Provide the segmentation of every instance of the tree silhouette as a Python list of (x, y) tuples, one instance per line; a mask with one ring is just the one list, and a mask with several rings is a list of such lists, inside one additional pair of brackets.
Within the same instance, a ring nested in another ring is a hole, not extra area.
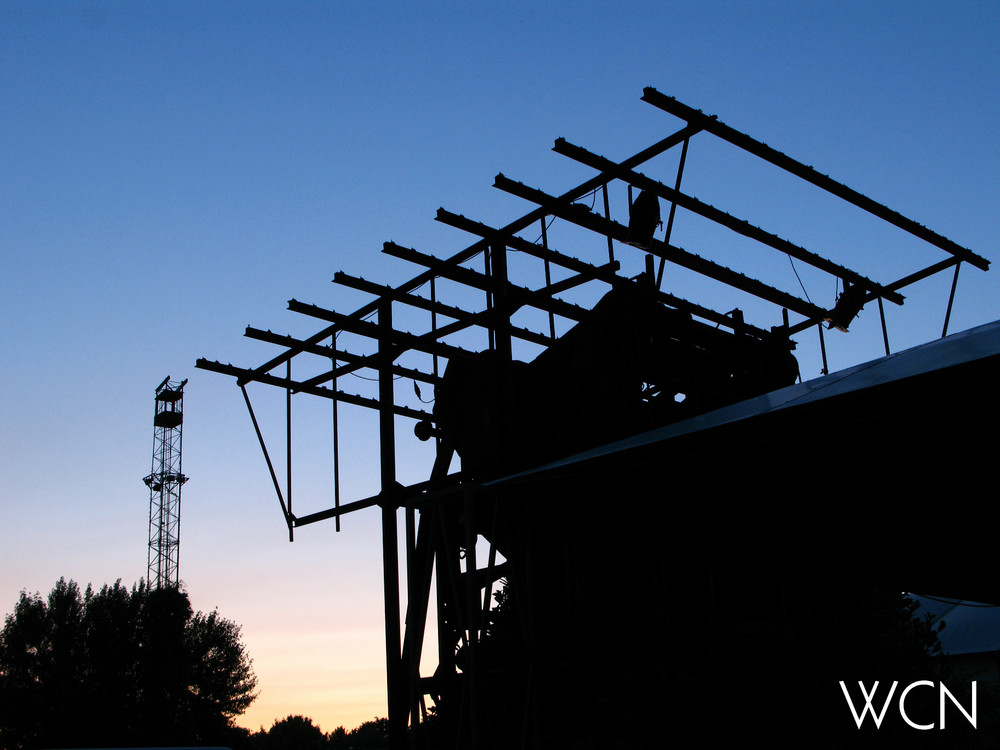
[(381, 750), (389, 747), (389, 723), (387, 718), (377, 717), (371, 720), (366, 721), (347, 734), (349, 746), (353, 748), (363, 748), (373, 750)]
[(255, 735), (256, 743), (261, 750), (325, 750), (330, 745), (327, 735), (308, 718), (301, 715), (290, 715), (283, 719), (275, 721), (270, 730)]
[(46, 598), (23, 592), (0, 632), (0, 749), (76, 746), (229, 744), (234, 732), (232, 719), (244, 711), (254, 698), (256, 680), (237, 625), (220, 617), (217, 612), (193, 614), (187, 595), (177, 588), (151, 589), (142, 581), (129, 591), (120, 581), (95, 593), (89, 586), (83, 595), (76, 583), (60, 579)]

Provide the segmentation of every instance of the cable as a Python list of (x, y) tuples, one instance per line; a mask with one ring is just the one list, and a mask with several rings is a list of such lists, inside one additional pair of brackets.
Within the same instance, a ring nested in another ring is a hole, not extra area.
[[(357, 378), (371, 382), (379, 382), (379, 378), (374, 378), (362, 376), (354, 372), (351, 372), (346, 374), (348, 374)], [(393, 376), (394, 381), (402, 379), (405, 376), (401, 375)]]
[[(545, 226), (546, 232), (554, 222), (556, 217), (553, 215), (549, 222)], [(536, 239), (532, 241), (532, 244), (536, 244), (543, 238), (541, 233)]]
[(795, 266), (791, 255), (787, 255), (788, 259), (793, 271), (808, 302), (812, 305), (808, 292), (807, 292)]
[[(589, 210), (593, 212), (596, 202), (596, 194), (602, 188), (597, 187), (590, 193), (581, 197), (581, 201), (574, 202), (579, 203), (587, 197), (592, 197), (592, 201)], [(554, 214), (546, 225), (546, 232), (557, 217)], [(537, 244), (542, 237), (541, 233), (539, 236), (532, 241), (532, 244)]]

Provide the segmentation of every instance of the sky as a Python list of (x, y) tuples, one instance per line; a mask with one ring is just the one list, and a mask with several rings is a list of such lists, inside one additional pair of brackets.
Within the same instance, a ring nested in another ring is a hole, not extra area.
[[(186, 379), (180, 573), (196, 610), (213, 611), (239, 623), (259, 680), (259, 698), (239, 722), (253, 730), (290, 714), (309, 715), (325, 732), (386, 714), (378, 510), (348, 516), (339, 535), (329, 521), (299, 530), (291, 545), (239, 390), (231, 378), (193, 368), (198, 357), (252, 367), (278, 351), (242, 336), (246, 325), (303, 336), (325, 326), (285, 309), (291, 298), (350, 313), (368, 298), (330, 283), (337, 270), (385, 283), (400, 283), (421, 269), (380, 254), (386, 240), (447, 258), (474, 238), (433, 221), (438, 206), (500, 227), (534, 207), (490, 187), (497, 172), (558, 195), (593, 174), (550, 150), (557, 136), (619, 161), (677, 130), (682, 123), (638, 99), (648, 85), (785, 152), (995, 262), (1000, 165), (995, 126), (1000, 119), (1000, 5), (988, 2), (399, 2), (0, 2), (0, 441), (0, 612), (11, 612), (21, 590), (47, 593), (59, 577), (96, 585), (145, 577), (154, 389), (166, 377)], [(683, 190), (880, 281), (890, 281), (944, 258), (943, 254), (705, 136), (691, 140)], [(798, 294), (830, 307), (836, 283), (761, 246), (751, 247), (680, 211), (674, 243)], [(296, 397), (295, 511), (302, 514), (332, 506), (331, 412), (327, 401)], [(940, 337), (951, 278), (945, 274), (912, 287), (902, 308), (887, 304), (886, 318), (893, 351)], [(377, 456), (367, 415), (344, 407), (342, 500), (360, 499), (377, 491)], [(955, 332), (1000, 318), (996, 270), (985, 273), (964, 265), (948, 330)], [(882, 355), (878, 310), (866, 309), (848, 334), (826, 336), (831, 371)], [(724, 312), (740, 305), (752, 321), (776, 326), (781, 316), (670, 268), (663, 288)], [(250, 390), (273, 454), (283, 452), (283, 393), (261, 386)], [(400, 438), (400, 475), (409, 482), (427, 478), (430, 459), (403, 434)], [(804, 379), (820, 375), (816, 329), (801, 335), (797, 354)], [(567, 230), (551, 239), (567, 254), (598, 259)], [(648, 175), (672, 185), (676, 155), (649, 164)]]

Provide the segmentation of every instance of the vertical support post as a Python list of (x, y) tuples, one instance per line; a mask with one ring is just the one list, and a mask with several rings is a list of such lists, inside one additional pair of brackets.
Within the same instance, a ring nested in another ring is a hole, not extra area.
[(818, 322), (817, 325), (819, 336), (822, 360), (822, 375), (828, 375), (828, 367), (824, 336), (822, 326), (822, 322)]
[(436, 595), (439, 669), (448, 674), (453, 674), (455, 669), (455, 645), (460, 639), (457, 623), (458, 617), (455, 611), (457, 604), (456, 580), (459, 572), (457, 551), (452, 548), (449, 527), (455, 515), (451, 512), (450, 502), (438, 499), (438, 509), (433, 518), (438, 527), (434, 547), (436, 578)]
[(942, 332), (942, 338), (948, 335), (947, 334), (953, 303), (956, 291), (959, 272), (961, 265), (960, 261), (956, 266), (948, 302), (945, 319)]
[(877, 297), (883, 336), (884, 348), (886, 356), (890, 355), (890, 348), (888, 339), (887, 328), (884, 311), (884, 307), (882, 297)]
[[(437, 313), (435, 307), (437, 301), (436, 290), (436, 277), (432, 276), (430, 280), (430, 296), (432, 304), (431, 315), (431, 329), (432, 333), (436, 333), (437, 329)], [(435, 378), (436, 383), (439, 376), (439, 357), (436, 351), (432, 356), (432, 372)]]
[(415, 649), (407, 641), (410, 637), (410, 629), (417, 625), (409, 620), (419, 599), (418, 587), (420, 582), (418, 578), (419, 562), (417, 558), (416, 525), (415, 508), (406, 507), (405, 512), (406, 587), (407, 597), (406, 615), (404, 619), (401, 655), (401, 669), (405, 675), (405, 683), (401, 681), (402, 688), (406, 689), (406, 714), (409, 718), (412, 728), (410, 745), (415, 748), (416, 731), (419, 721), (419, 700), (417, 683), (419, 678), (419, 646)]
[[(335, 508), (340, 509), (340, 472), (339, 449), (339, 424), (337, 388), (337, 362), (335, 353), (331, 358), (331, 369), (333, 373), (331, 384), (334, 395), (332, 403), (334, 474), (334, 498)], [(335, 532), (341, 532), (341, 520), (339, 512), (335, 517)], [(336, 332), (331, 337), (331, 349), (336, 351)]]
[[(292, 514), (292, 417), (291, 404), (292, 396), (291, 385), (292, 381), (291, 368), (291, 358), (286, 361), (286, 377), (287, 381), (286, 388), (286, 488), (287, 510), (290, 517)], [(293, 525), (289, 524), (289, 542), (294, 541)]]
[[(438, 433), (435, 437), (435, 461), (432, 470), (432, 478), (437, 478), (439, 470), (443, 476), (447, 474), (451, 458), (450, 450), (443, 446), (442, 437)], [(439, 355), (435, 352), (432, 356), (432, 370), (435, 380), (435, 394), (438, 387), (437, 383), (440, 376), (439, 369)], [(437, 303), (436, 288), (436, 277), (432, 276), (430, 280), (430, 295), (432, 303)], [(437, 313), (432, 304), (431, 317), (431, 331), (436, 334), (437, 330)], [(446, 452), (448, 454), (447, 459), (443, 457)]]
[(378, 340), (379, 363), (378, 373), (381, 500), (385, 619), (385, 631), (388, 713), (390, 736), (390, 747), (397, 750), (404, 746), (406, 722), (406, 686), (401, 657), (398, 540), (395, 492), (396, 484), (394, 418), (394, 393), (392, 368), (392, 304), (390, 300), (382, 300), (378, 312), (379, 335)]
[(490, 274), (492, 303), (491, 328), (493, 332), (495, 348), (500, 355), (502, 362), (508, 362), (512, 359), (511, 341), (510, 308), (508, 301), (507, 248), (502, 244), (491, 246)]
[[(604, 213), (605, 219), (610, 220), (610, 210), (607, 183), (605, 182), (602, 186)], [(607, 237), (608, 253), (610, 263), (614, 263), (613, 241), (609, 233)]]
[(490, 286), (493, 304), (489, 327), (492, 332), (498, 363), (498, 377), (496, 385), (496, 393), (497, 403), (501, 405), (497, 412), (498, 439), (496, 445), (501, 461), (505, 466), (511, 455), (511, 447), (515, 438), (512, 418), (512, 390), (509, 385), (512, 359), (511, 312), (508, 289), (507, 248), (503, 243), (491, 246)]
[(411, 727), (410, 746), (415, 748), (417, 736), (415, 730), (419, 723), (426, 720), (426, 709), (420, 684), (419, 665), (426, 628), (430, 592), (432, 583), (437, 504), (421, 509), (417, 518), (415, 536), (407, 569), (407, 601), (402, 657), (407, 674), (408, 704), (407, 704)]
[[(674, 190), (679, 192), (690, 139), (686, 138), (683, 142)], [(672, 200), (665, 232), (664, 244), (669, 246), (676, 209), (676, 203)], [(659, 291), (661, 287), (666, 260), (665, 258), (661, 258), (656, 281), (656, 287)]]
[[(541, 219), (541, 236), (542, 246), (544, 250), (548, 251), (547, 238), (547, 229), (544, 215)], [(555, 317), (553, 312), (549, 309), (548, 314), (550, 337), (553, 341), (556, 337), (554, 321)], [(545, 283), (546, 287), (551, 285), (550, 261), (546, 258), (544, 262)]]
[(408, 579), (409, 579), (409, 572), (415, 561), (414, 557), (416, 546), (416, 522), (415, 509), (410, 507), (405, 508), (405, 525)]
[(745, 333), (744, 326), (745, 322), (744, 315), (741, 309), (737, 308), (731, 311), (730, 315), (733, 321), (733, 330), (735, 335), (742, 337)]
[[(493, 311), (495, 307), (495, 294), (492, 288), (486, 292), (487, 317), (491, 324), (487, 326), (488, 342), (488, 347), (491, 352), (495, 349), (495, 329)], [(488, 279), (492, 279), (492, 269), (491, 246), (487, 246), (484, 252), (484, 272)]]
[(413, 507), (405, 507), (405, 544), (406, 558), (405, 563), (406, 599), (407, 605), (404, 619), (401, 658), (401, 669), (405, 671), (406, 679), (406, 714), (410, 717), (411, 725), (415, 732), (419, 719), (417, 684), (419, 666), (416, 662), (416, 655), (419, 649), (408, 648), (407, 640), (410, 636), (410, 628), (417, 626), (409, 620), (418, 602), (419, 595), (418, 590), (420, 582), (419, 574), (420, 562), (417, 558), (417, 543), (416, 512)]
[(466, 668), (466, 686), (471, 731), (469, 747), (474, 750), (478, 747), (480, 735), (485, 728), (479, 726), (479, 715), (478, 694), (479, 672), (477, 666), (477, 648), (480, 637), (479, 626), (480, 621), (478, 601), (477, 565), (476, 548), (477, 536), (475, 531), (473, 491), (467, 488), (463, 492), (464, 497), (465, 555), (465, 572), (466, 626), (468, 630)]

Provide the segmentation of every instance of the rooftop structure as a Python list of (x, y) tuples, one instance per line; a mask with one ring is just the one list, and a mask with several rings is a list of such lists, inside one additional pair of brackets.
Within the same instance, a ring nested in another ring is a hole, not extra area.
[[(649, 88), (641, 99), (681, 122), (679, 128), (634, 156), (615, 162), (559, 138), (553, 150), (593, 169), (595, 175), (558, 196), (498, 174), (494, 186), (535, 205), (524, 216), (497, 228), (440, 208), (436, 220), (474, 235), (470, 246), (446, 259), (387, 241), (382, 252), (422, 268), (410, 280), (393, 287), (337, 272), (334, 283), (370, 294), (372, 300), (347, 313), (291, 299), (288, 310), (323, 321), (317, 333), (302, 339), (249, 326), (246, 336), (278, 346), (280, 351), (256, 367), (200, 359), (197, 367), (235, 377), (249, 409), (289, 531), (378, 506), (382, 517), (388, 707), (394, 742), (401, 746), (406, 729), (442, 746), (535, 747), (607, 742), (615, 731), (637, 746), (663, 740), (665, 705), (678, 727), (709, 718), (695, 700), (704, 666), (753, 676), (739, 687), (741, 712), (722, 734), (752, 717), (766, 691), (803, 667), (796, 655), (807, 640), (831, 636), (808, 598), (819, 582), (857, 577), (877, 562), (888, 586), (909, 578), (942, 593), (976, 598), (986, 581), (920, 564), (903, 538), (884, 541), (905, 508), (894, 489), (898, 479), (925, 514), (934, 482), (918, 472), (937, 456), (965, 467), (984, 450), (971, 436), (941, 444), (975, 418), (967, 399), (982, 396), (979, 408), (996, 410), (996, 399), (982, 386), (997, 368), (996, 350), (971, 357), (961, 343), (891, 357), (884, 305), (902, 305), (906, 288), (940, 272), (954, 274), (941, 333), (945, 336), (961, 264), (988, 270), (987, 259), (714, 118)], [(681, 191), (691, 141), (717, 138), (933, 247), (938, 259), (895, 278), (875, 279)], [(701, 249), (675, 245), (672, 227), (683, 211), (827, 276), (842, 291), (827, 306), (736, 270)], [(291, 501), (292, 399), (302, 393), (333, 401), (335, 472), (332, 507), (298, 515)], [(340, 502), (337, 403), (369, 408), (378, 425), (380, 492)], [(878, 309), (887, 360), (855, 370), (828, 375), (824, 336), (842, 335), (863, 307)], [(285, 391), (287, 475), (283, 491), (246, 388), (251, 382)], [(669, 285), (668, 266), (693, 272), (767, 312), (720, 311)], [(425, 479), (405, 486), (397, 479), (398, 418), (412, 420), (414, 440), (434, 442)], [(801, 384), (794, 337), (818, 334), (825, 379)], [(595, 239), (584, 259), (553, 245), (555, 221)], [(972, 374), (960, 410), (928, 410)], [(421, 673), (423, 643), (431, 622), (436, 629), (437, 668)], [(783, 615), (776, 620), (746, 614), (765, 589)], [(666, 178), (637, 171), (667, 153), (678, 156)], [(369, 393), (344, 390), (344, 376), (364, 371), (374, 383)], [(400, 589), (399, 522), (404, 524), (405, 597)], [(611, 190), (627, 193), (627, 211), (611, 211)], [(673, 608), (676, 601), (698, 603), (691, 618)], [(926, 366), (941, 350), (954, 360), (943, 367)], [(430, 411), (420, 388), (434, 388)], [(424, 323), (416, 334), (396, 324)], [(991, 328), (975, 340), (996, 343)], [(830, 461), (849, 467), (831, 475)], [(428, 697), (437, 709), (429, 722)]]

